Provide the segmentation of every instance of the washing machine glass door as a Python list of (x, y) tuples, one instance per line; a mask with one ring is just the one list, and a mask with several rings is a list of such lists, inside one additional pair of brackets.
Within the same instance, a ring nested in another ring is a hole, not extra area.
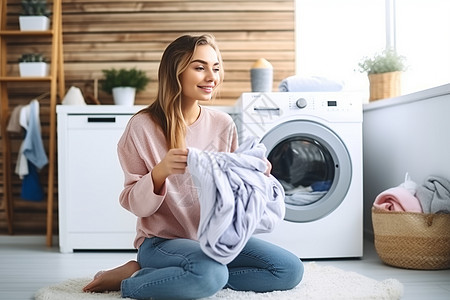
[(332, 212), (343, 202), (351, 182), (351, 161), (347, 149), (339, 137), (331, 130), (322, 124), (311, 121), (301, 120), (293, 120), (279, 125), (268, 132), (260, 141), (267, 147), (268, 158), (272, 165), (272, 175), (278, 179), (285, 189), (286, 214), (285, 220), (296, 222), (307, 222), (320, 219)]

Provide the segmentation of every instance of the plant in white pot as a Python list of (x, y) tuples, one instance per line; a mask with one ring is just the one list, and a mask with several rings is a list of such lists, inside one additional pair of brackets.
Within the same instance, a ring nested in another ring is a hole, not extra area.
[(22, 8), (22, 12), (19, 18), (19, 24), (20, 30), (25, 31), (44, 31), (49, 29), (50, 25), (50, 17), (49, 19), (50, 12), (47, 8), (46, 0), (21, 0)]
[(19, 60), (19, 71), (21, 77), (44, 77), (48, 75), (48, 64), (45, 58), (42, 54), (38, 53), (28, 53), (22, 55)]
[(364, 57), (358, 64), (360, 72), (367, 73), (370, 85), (370, 96), (369, 101), (371, 101), (399, 96), (401, 89), (401, 73), (406, 70), (405, 57), (400, 55), (393, 49), (386, 49), (383, 51), (376, 54), (372, 57)]
[(126, 105), (130, 106), (134, 104), (135, 97), (136, 93), (143, 91), (149, 82), (149, 79), (144, 71), (135, 68), (127, 69), (123, 68), (119, 69), (112, 68), (108, 69), (102, 70), (104, 77), (101, 82), (101, 86), (102, 90), (108, 93), (113, 95), (113, 100), (116, 105)]

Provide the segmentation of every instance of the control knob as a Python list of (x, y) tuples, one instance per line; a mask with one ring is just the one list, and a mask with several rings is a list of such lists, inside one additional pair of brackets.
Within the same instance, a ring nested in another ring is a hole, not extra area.
[(302, 98), (299, 98), (296, 102), (296, 106), (301, 109), (305, 108), (307, 106), (307, 102), (306, 99)]

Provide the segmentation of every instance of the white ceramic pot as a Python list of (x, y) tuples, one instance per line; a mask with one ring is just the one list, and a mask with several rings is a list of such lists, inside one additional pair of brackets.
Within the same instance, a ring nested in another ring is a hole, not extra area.
[(19, 26), (21, 31), (42, 31), (49, 30), (50, 24), (50, 20), (48, 17), (44, 16), (19, 16)]
[(48, 76), (48, 64), (44, 62), (22, 62), (20, 63), (19, 64), (19, 68), (20, 76), (23, 77), (43, 77)]
[(134, 87), (116, 87), (112, 89), (113, 99), (115, 104), (118, 105), (132, 106), (134, 105), (136, 90)]

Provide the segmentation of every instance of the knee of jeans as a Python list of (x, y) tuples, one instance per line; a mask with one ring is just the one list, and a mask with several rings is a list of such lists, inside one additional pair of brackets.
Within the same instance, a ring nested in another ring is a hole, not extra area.
[(303, 263), (300, 259), (295, 257), (296, 258), (286, 262), (285, 269), (286, 267), (285, 272), (283, 272), (282, 280), (286, 286), (285, 289), (290, 289), (296, 287), (301, 281), (303, 277), (304, 271), (304, 267)]
[(204, 293), (207, 294), (212, 295), (223, 288), (227, 284), (229, 275), (228, 268), (224, 265), (215, 262), (206, 268), (205, 267), (203, 274), (201, 275), (202, 279), (199, 283)]

